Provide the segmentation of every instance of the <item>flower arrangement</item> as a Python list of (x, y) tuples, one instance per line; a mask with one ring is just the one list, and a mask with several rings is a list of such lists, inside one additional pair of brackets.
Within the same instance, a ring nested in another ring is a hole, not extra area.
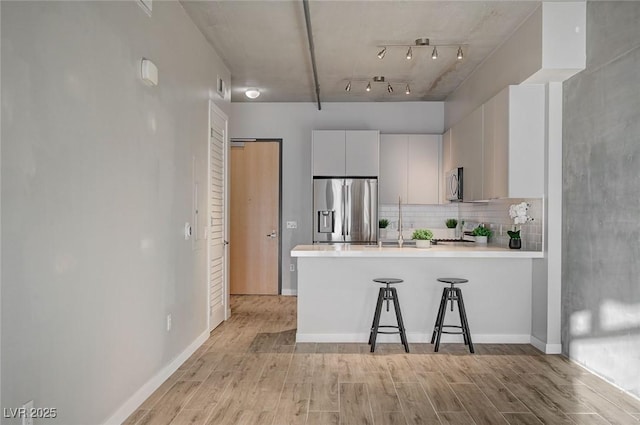
[(514, 220), (514, 230), (510, 231), (506, 231), (511, 239), (520, 239), (520, 229), (516, 229), (516, 225), (520, 225), (534, 220), (528, 214), (529, 208), (529, 204), (525, 202), (520, 202), (522, 203), (510, 205), (509, 212), (510, 217)]

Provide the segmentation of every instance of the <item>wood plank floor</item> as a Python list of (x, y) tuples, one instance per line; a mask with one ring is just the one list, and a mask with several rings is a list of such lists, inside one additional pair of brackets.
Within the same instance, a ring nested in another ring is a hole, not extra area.
[(405, 354), (400, 344), (379, 344), (375, 354), (370, 354), (368, 344), (295, 344), (296, 298), (276, 296), (233, 296), (231, 302), (232, 318), (213, 331), (208, 341), (126, 420), (125, 425), (362, 425), (430, 424), (453, 425), (555, 425), (568, 424), (640, 425), (640, 402), (560, 356), (544, 355), (529, 345), (501, 345), (475, 344), (477, 354), (469, 355), (463, 344), (442, 344), (440, 353), (434, 354), (431, 344), (411, 344), (411, 354)]

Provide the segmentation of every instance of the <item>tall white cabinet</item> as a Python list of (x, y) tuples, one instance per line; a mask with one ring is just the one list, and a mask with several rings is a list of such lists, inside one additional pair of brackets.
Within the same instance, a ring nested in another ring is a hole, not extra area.
[(442, 136), (438, 135), (414, 135), (384, 134), (380, 137), (380, 163), (379, 200), (380, 204), (396, 204), (400, 196), (404, 204), (439, 204), (440, 188), (440, 164)]
[(342, 130), (314, 130), (312, 134), (313, 158), (313, 176), (342, 176), (377, 177), (379, 173), (379, 131), (367, 130), (348, 131)]

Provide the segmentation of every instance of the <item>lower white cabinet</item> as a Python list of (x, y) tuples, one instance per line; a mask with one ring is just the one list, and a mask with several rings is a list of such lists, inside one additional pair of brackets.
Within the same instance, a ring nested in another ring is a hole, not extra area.
[(440, 164), (442, 136), (438, 135), (387, 135), (380, 135), (380, 165), (379, 188), (379, 203), (384, 204), (396, 204), (399, 196), (404, 204), (439, 204), (440, 184)]

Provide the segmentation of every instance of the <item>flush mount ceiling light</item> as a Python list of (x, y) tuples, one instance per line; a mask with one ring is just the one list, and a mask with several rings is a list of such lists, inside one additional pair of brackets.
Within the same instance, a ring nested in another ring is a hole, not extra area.
[(439, 48), (458, 48), (456, 57), (459, 61), (463, 59), (463, 46), (468, 48), (468, 44), (462, 43), (431, 43), (430, 38), (417, 38), (412, 45), (408, 43), (402, 44), (386, 44), (376, 46), (383, 49), (379, 51), (377, 57), (382, 60), (385, 56), (388, 48), (403, 48), (407, 49), (405, 58), (410, 61), (413, 57), (413, 48), (433, 48), (431, 56), (434, 60), (439, 58), (438, 51)]
[(245, 91), (245, 95), (249, 98), (251, 99), (255, 99), (260, 96), (261, 93), (260, 93), (259, 89), (255, 88), (250, 88)]
[(346, 80), (347, 82), (345, 89), (346, 92), (350, 92), (352, 87), (352, 83), (362, 83), (361, 88), (366, 82), (365, 92), (372, 92), (372, 83), (377, 84), (386, 84), (386, 89), (389, 94), (393, 94), (394, 90), (392, 84), (405, 85), (405, 94), (410, 96), (411, 92), (410, 87), (408, 82), (404, 81), (387, 80), (384, 76), (374, 76), (369, 79), (364, 79), (358, 78)]

